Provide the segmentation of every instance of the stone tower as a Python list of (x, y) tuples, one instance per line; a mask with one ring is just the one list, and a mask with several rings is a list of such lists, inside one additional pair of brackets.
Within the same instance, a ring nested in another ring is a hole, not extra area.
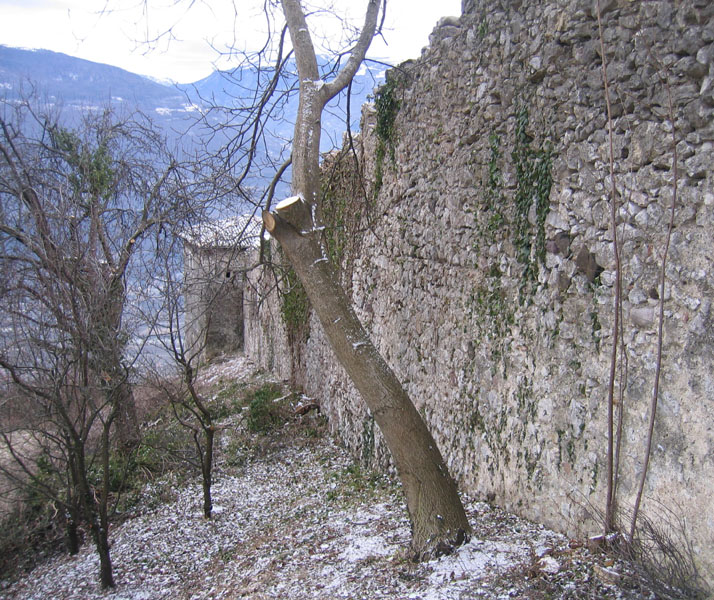
[(185, 341), (187, 353), (208, 360), (218, 355), (242, 350), (244, 338), (243, 313), (243, 295), (246, 271), (256, 261), (261, 227), (260, 221), (250, 215), (202, 223), (186, 231), (182, 236), (184, 243), (184, 288), (186, 312), (185, 317)]

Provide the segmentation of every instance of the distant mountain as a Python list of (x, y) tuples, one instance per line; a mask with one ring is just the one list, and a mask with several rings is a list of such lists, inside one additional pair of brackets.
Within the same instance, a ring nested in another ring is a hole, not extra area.
[[(231, 73), (217, 72), (193, 84), (183, 85), (163, 84), (149, 78), (131, 73), (116, 67), (72, 57), (64, 54), (45, 50), (27, 50), (0, 46), (0, 94), (12, 100), (28, 94), (33, 90), (40, 100), (57, 104), (68, 117), (79, 112), (110, 105), (118, 109), (139, 110), (149, 116), (173, 138), (198, 146), (204, 142), (200, 127), (193, 128), (186, 134), (193, 122), (213, 103), (238, 108), (254, 89), (259, 74), (253, 69), (237, 70)], [(360, 107), (376, 85), (383, 80), (379, 71), (363, 68), (353, 83), (351, 103), (351, 127), (356, 130), (359, 126)], [(297, 109), (297, 94), (266, 127), (274, 138), (268, 144), (268, 152), (277, 152), (292, 135), (293, 119)], [(323, 122), (323, 150), (328, 150), (335, 140), (340, 141), (345, 128), (344, 117), (345, 93), (331, 103)], [(228, 118), (219, 112), (212, 115), (214, 123)], [(214, 148), (221, 142), (213, 137)]]
[(128, 101), (137, 105), (154, 104), (158, 105), (167, 102), (180, 102), (182, 95), (175, 87), (161, 84), (148, 78), (128, 72), (119, 68), (72, 57), (65, 54), (44, 50), (27, 50), (0, 46), (0, 86), (13, 95), (28, 92), (32, 83), (36, 86), (42, 97), (61, 101), (66, 105), (74, 105), (82, 103), (90, 103), (102, 105), (112, 102)]

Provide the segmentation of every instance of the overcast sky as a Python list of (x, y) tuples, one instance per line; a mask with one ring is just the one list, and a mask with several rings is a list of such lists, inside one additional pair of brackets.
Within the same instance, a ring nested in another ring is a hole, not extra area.
[[(253, 49), (265, 38), (265, 19), (262, 15), (263, 0), (0, 0), (0, 44), (24, 48), (43, 48), (98, 62), (114, 65), (133, 72), (183, 83), (193, 82), (210, 74), (216, 67), (225, 68), (229, 66), (216, 50), (225, 51), (229, 43)], [(374, 40), (370, 56), (396, 62), (418, 57), (438, 19), (448, 15), (460, 15), (461, 0), (388, 0), (388, 16), (385, 25), (386, 44), (379, 40)], [(350, 10), (355, 24), (361, 24), (367, 0), (335, 0), (334, 4), (341, 10)], [(339, 29), (333, 20), (315, 18), (310, 27), (325, 33), (326, 37), (335, 38)], [(157, 43), (148, 45), (144, 42), (172, 28), (173, 38), (164, 35)], [(311, 4), (327, 4), (322, 0), (310, 0)]]

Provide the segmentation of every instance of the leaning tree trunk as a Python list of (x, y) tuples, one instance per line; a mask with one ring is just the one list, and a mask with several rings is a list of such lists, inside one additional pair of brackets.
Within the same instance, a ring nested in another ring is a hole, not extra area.
[(418, 556), (445, 553), (468, 538), (470, 527), (454, 481), (449, 474), (441, 454), (423, 420), (395, 375), (377, 351), (358, 319), (338, 281), (334, 267), (324, 255), (318, 240), (301, 229), (309, 212), (304, 202), (296, 197), (279, 204), (276, 213), (264, 213), (266, 228), (280, 243), (302, 283), (335, 353), (370, 409), (390, 450), (403, 486), (412, 526), (412, 548)]
[(322, 111), (329, 100), (347, 87), (361, 64), (375, 32), (381, 4), (380, 0), (368, 0), (362, 31), (343, 68), (331, 82), (321, 80), (314, 48), (300, 0), (280, 0), (294, 48), (300, 82), (299, 105), (292, 148), (292, 186), (295, 196), (278, 204), (275, 213), (263, 212), (265, 227), (279, 242), (302, 283), (338, 359), (354, 383), (373, 415), (390, 450), (403, 487), (412, 526), (412, 547), (418, 557), (447, 552), (469, 537), (470, 527), (454, 482), (426, 425), (394, 374), (375, 348), (355, 314), (320, 243), (321, 229), (315, 219), (320, 183), (320, 144)]
[(80, 543), (79, 526), (82, 516), (80, 486), (78, 468), (78, 458), (74, 443), (68, 436), (65, 436), (67, 452), (67, 463), (69, 471), (66, 494), (65, 526), (67, 551), (72, 555), (78, 554), (80, 549)]

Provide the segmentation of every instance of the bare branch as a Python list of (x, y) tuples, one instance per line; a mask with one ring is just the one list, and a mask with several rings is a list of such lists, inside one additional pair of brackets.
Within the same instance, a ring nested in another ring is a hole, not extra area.
[(614, 320), (608, 388), (607, 415), (607, 490), (605, 524), (606, 533), (613, 531), (615, 519), (615, 472), (614, 451), (615, 445), (614, 434), (614, 386), (617, 367), (617, 356), (619, 340), (620, 317), (622, 310), (620, 252), (617, 233), (617, 192), (614, 168), (613, 126), (606, 58), (599, 0), (597, 4), (597, 11), (603, 79), (608, 119), (610, 184), (611, 184), (610, 199), (610, 217), (615, 263)]
[(331, 82), (327, 83), (325, 87), (325, 103), (348, 86), (356, 74), (364, 59), (375, 34), (380, 7), (380, 0), (369, 0), (364, 23), (357, 43), (351, 52), (348, 60), (345, 66), (335, 79)]

